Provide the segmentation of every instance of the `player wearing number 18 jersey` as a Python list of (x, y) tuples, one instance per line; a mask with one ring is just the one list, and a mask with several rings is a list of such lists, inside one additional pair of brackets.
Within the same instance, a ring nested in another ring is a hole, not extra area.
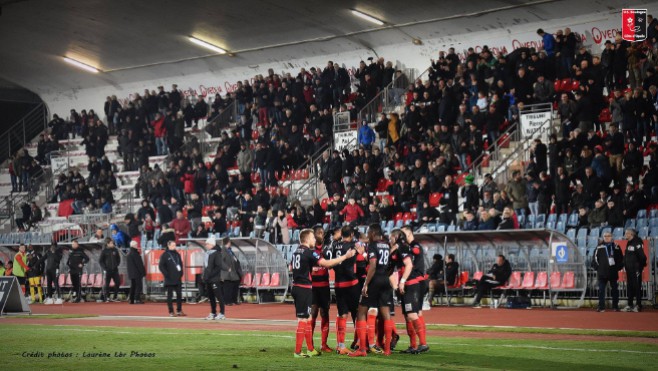
[(379, 307), (379, 312), (384, 321), (384, 330), (385, 334), (384, 351), (384, 355), (390, 355), (390, 346), (392, 335), (393, 322), (390, 317), (390, 311), (389, 306), (391, 302), (392, 290), (389, 280), (389, 271), (388, 269), (390, 252), (388, 242), (384, 239), (380, 225), (376, 224), (371, 224), (368, 230), (369, 238), (368, 254), (369, 266), (366, 278), (362, 292), (361, 302), (359, 306), (357, 321), (357, 329), (360, 345), (357, 351), (350, 353), (350, 356), (359, 357), (366, 356), (367, 338), (367, 333), (371, 333), (371, 338), (374, 338), (374, 322), (369, 328), (366, 320), (369, 307)]
[[(296, 334), (296, 346), (294, 356), (297, 358), (302, 357), (317, 356), (321, 354), (313, 347), (313, 338), (311, 326), (308, 322), (311, 310), (312, 298), (312, 289), (311, 272), (313, 267), (318, 266), (328, 268), (337, 265), (354, 256), (354, 251), (349, 251), (340, 257), (328, 261), (308, 247), (315, 246), (316, 241), (313, 229), (304, 229), (300, 234), (300, 246), (293, 254), (292, 258), (293, 284), (292, 293), (295, 304), (296, 317), (298, 318), (298, 324)], [(308, 351), (306, 354), (301, 353), (301, 349), (305, 339)]]

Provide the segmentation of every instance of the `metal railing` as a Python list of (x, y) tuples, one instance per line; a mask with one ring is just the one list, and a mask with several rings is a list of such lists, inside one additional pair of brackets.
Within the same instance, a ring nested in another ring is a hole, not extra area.
[(44, 103), (41, 103), (28, 113), (21, 119), (6, 130), (4, 134), (0, 135), (0, 148), (6, 148), (0, 152), (0, 163), (4, 163), (17, 151), (22, 148), (47, 128), (48, 113), (47, 108)]
[[(298, 167), (298, 170), (309, 169), (309, 176), (299, 187), (294, 193), (294, 199), (300, 199), (303, 194), (311, 190), (312, 197), (316, 197), (318, 192), (319, 174), (321, 170), (318, 167), (322, 159), (323, 153), (332, 148), (332, 142), (328, 142), (323, 146)], [(291, 195), (293, 193), (293, 186), (294, 182), (290, 182), (288, 186)]]
[(210, 120), (206, 122), (205, 130), (213, 137), (221, 135), (221, 130), (224, 129), (229, 128), (231, 124), (237, 122), (239, 118), (239, 116), (237, 100), (234, 99), (228, 106), (217, 115)]
[[(508, 149), (512, 142), (516, 143), (520, 141), (520, 132), (518, 123), (514, 123), (507, 128), (499, 137), (493, 145), (488, 148), (488, 153), (484, 152), (471, 162), (470, 169), (470, 173), (477, 179), (481, 179), (486, 172), (493, 168), (495, 164), (501, 161), (505, 158), (505, 154), (503, 154), (503, 149)], [(484, 166), (488, 162), (488, 166)]]
[[(357, 116), (359, 122), (365, 121), (369, 123), (376, 122), (376, 115), (382, 112), (387, 112), (393, 109), (395, 105), (395, 92), (393, 87), (395, 83), (400, 77), (395, 77), (389, 84), (379, 91), (377, 95), (360, 110)], [(411, 83), (417, 79), (421, 79), (428, 73), (430, 68), (429, 67), (416, 78), (415, 75), (415, 69), (405, 69), (404, 73), (407, 77), (410, 83)], [(406, 92), (406, 86), (401, 97), (404, 98), (404, 92)], [(399, 104), (403, 104), (405, 99), (403, 99)]]
[(0, 200), (0, 225), (4, 225), (8, 219), (12, 229), (16, 227), (16, 212), (24, 203), (37, 202), (37, 196), (43, 192), (45, 196), (46, 201), (52, 198), (54, 191), (52, 179), (52, 172), (48, 169), (42, 169), (40, 172), (34, 176), (30, 177), (28, 191), (20, 193), (15, 193)]

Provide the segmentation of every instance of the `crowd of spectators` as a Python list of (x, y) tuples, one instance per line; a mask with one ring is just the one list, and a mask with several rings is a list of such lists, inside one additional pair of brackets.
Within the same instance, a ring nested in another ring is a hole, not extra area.
[[(541, 50), (521, 47), (507, 55), (496, 54), (485, 45), (478, 54), (471, 47), (461, 60), (452, 47), (431, 61), (426, 80), (411, 81), (382, 58), (362, 61), (351, 77), (346, 69), (330, 61), (325, 68), (301, 69), (297, 75), (272, 71), (241, 82), (226, 96), (216, 95), (208, 105), (203, 97), (190, 103), (174, 85), (171, 91), (146, 91), (124, 106), (110, 96), (105, 105), (108, 127), (92, 112), (72, 113), (68, 121), (54, 118), (50, 135), (43, 137), (43, 157), (64, 137), (82, 135), (90, 159), (88, 180), (74, 173), (61, 177), (58, 198), (74, 197), (76, 213), (88, 207), (104, 210), (111, 208), (116, 170), (103, 154), (109, 135), (117, 135), (124, 171), (140, 170), (137, 193), (156, 213), (137, 213), (137, 223), (173, 230), (176, 238), (188, 232), (200, 236), (210, 233), (225, 233), (227, 226), (239, 221), (242, 235), (273, 228), (280, 241), (287, 239), (287, 231), (321, 223), (367, 224), (391, 219), (400, 213), (414, 212), (418, 223), (462, 224), (463, 229), (518, 229), (518, 214), (580, 212), (583, 225), (617, 225), (634, 216), (639, 208), (658, 201), (657, 145), (652, 140), (657, 126), (658, 83), (653, 64), (654, 43), (629, 43), (619, 38), (606, 42), (600, 57), (583, 46), (579, 36), (567, 29), (537, 32), (544, 42)], [(498, 141), (502, 132), (519, 121), (519, 110), (536, 102), (553, 104), (562, 122), (562, 131), (545, 143), (536, 139), (531, 151), (532, 160), (505, 185), (498, 185), (490, 175), (481, 180), (467, 174), (470, 166)], [(389, 84), (397, 111), (383, 112), (374, 123), (358, 123), (358, 149), (323, 152), (316, 171), (331, 200), (313, 200), (310, 206), (293, 199), (279, 184), (280, 174), (297, 168), (332, 142), (334, 113), (349, 110), (352, 117)], [(236, 126), (221, 133), (211, 163), (205, 163), (203, 150), (197, 143), (183, 147), (185, 127), (196, 127), (200, 120), (212, 121), (235, 102), (239, 119)], [(150, 167), (149, 155), (169, 155), (166, 168)], [(568, 77), (574, 86), (556, 94), (554, 81)], [(655, 39), (655, 20), (650, 18), (650, 40)], [(190, 226), (175, 221), (181, 218), (190, 220)], [(431, 199), (439, 193), (438, 207)], [(213, 222), (200, 222), (206, 214)]]

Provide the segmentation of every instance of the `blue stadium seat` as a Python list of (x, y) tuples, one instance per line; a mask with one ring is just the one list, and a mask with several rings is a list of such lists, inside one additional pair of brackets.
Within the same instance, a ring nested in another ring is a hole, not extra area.
[(635, 219), (627, 219), (625, 225), (625, 229), (632, 228), (634, 229), (635, 227)]
[(577, 213), (573, 213), (569, 215), (567, 225), (569, 227), (576, 227), (578, 224), (578, 215)]
[(641, 227), (640, 229), (639, 227), (638, 236), (642, 239), (647, 239), (649, 235), (649, 227)]
[(637, 213), (636, 218), (647, 218), (647, 210), (645, 209), (639, 209)]
[(525, 216), (526, 215), (517, 215), (517, 217), (519, 224), (520, 228), (524, 228), (526, 219)]
[(649, 227), (658, 227), (658, 217), (651, 217), (653, 218), (649, 219)]
[(588, 235), (588, 229), (587, 227), (583, 227), (579, 229), (577, 233), (577, 237), (587, 237)]
[(557, 223), (557, 214), (549, 214), (547, 220), (547, 222), (553, 222), (554, 224)]
[(566, 224), (568, 220), (568, 214), (566, 213), (561, 213), (558, 218), (558, 222), (562, 222)]
[[(658, 237), (658, 226), (654, 227), (650, 227), (650, 236), (654, 237)], [(658, 238), (655, 240), (658, 241)]]
[(390, 232), (395, 226), (395, 222), (393, 220), (389, 220), (386, 225), (386, 229), (390, 234)]
[(546, 214), (538, 214), (536, 217), (535, 224), (540, 223), (545, 224), (546, 220)]
[(649, 216), (652, 218), (658, 218), (658, 209), (651, 209), (649, 212)]
[[(536, 220), (536, 216), (532, 214), (531, 214), (527, 216), (527, 219), (524, 225), (525, 225), (525, 228), (533, 228), (533, 227), (535, 224)], [(521, 223), (520, 224), (521, 226)]]
[(453, 232), (457, 230), (456, 229), (455, 225), (450, 225), (447, 227), (447, 231), (449, 232)]
[(587, 237), (584, 237), (578, 236), (576, 240), (577, 245), (579, 248), (582, 247), (587, 247)]
[(598, 246), (599, 242), (599, 240), (598, 236), (590, 236), (589, 238), (588, 236), (587, 245), (588, 249), (594, 249)]
[(590, 236), (598, 237), (600, 233), (600, 228), (596, 227), (590, 230), (589, 235)]
[(556, 226), (556, 230), (562, 233), (565, 233), (566, 229), (566, 222), (558, 221)]
[(601, 228), (600, 235), (600, 237), (604, 237), (602, 236), (606, 233), (610, 233), (612, 232), (612, 228), (610, 227), (603, 227), (605, 228)]
[(427, 227), (429, 232), (436, 232), (437, 230), (437, 225), (435, 224), (428, 224), (426, 225)]
[(639, 229), (645, 227), (649, 225), (649, 223), (648, 219), (644, 218), (638, 218), (640, 217), (636, 218), (636, 229)]
[[(555, 221), (551, 221), (549, 220), (546, 224), (546, 229), (553, 230), (557, 229), (556, 228), (556, 223)], [(550, 214), (553, 215), (555, 214)]]
[(576, 230), (574, 228), (570, 228), (567, 232), (566, 234), (569, 239), (573, 241), (575, 241), (576, 237)]
[(439, 223), (437, 230), (439, 232), (445, 232), (446, 230), (446, 225), (440, 224)]
[(624, 235), (624, 228), (620, 227), (616, 227), (618, 228), (614, 228), (613, 233), (613, 239), (618, 240), (622, 239)]

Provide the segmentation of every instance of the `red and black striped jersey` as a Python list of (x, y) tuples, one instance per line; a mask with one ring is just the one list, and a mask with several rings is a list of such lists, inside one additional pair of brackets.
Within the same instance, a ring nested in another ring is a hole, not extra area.
[[(311, 274), (313, 287), (329, 287), (329, 272), (328, 268), (323, 267), (319, 266), (313, 266)], [(313, 252), (319, 256), (325, 259), (332, 260), (332, 253), (331, 249), (329, 245), (318, 245)]]
[(425, 268), (424, 251), (422, 247), (418, 242), (412, 241), (409, 245), (405, 245), (399, 249), (403, 267), (404, 265), (404, 259), (411, 259), (412, 264), (413, 268), (409, 276), (408, 276), (406, 284), (409, 285), (417, 283), (425, 279)]

